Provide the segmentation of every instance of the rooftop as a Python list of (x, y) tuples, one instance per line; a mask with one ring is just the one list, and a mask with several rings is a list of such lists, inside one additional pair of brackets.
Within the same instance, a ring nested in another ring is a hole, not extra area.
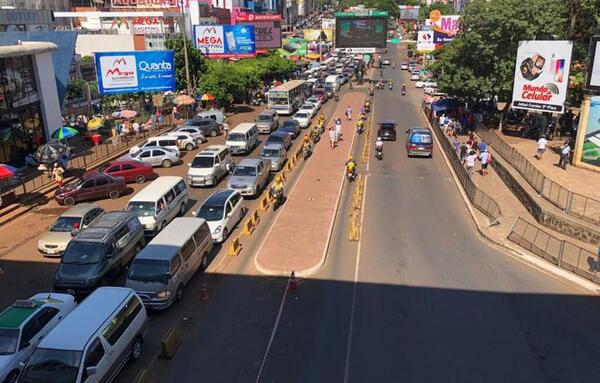
[(8, 45), (4, 45), (0, 46), (0, 58), (16, 57), (23, 56), (29, 56), (38, 54), (43, 53), (53, 52), (58, 50), (58, 46), (51, 42), (23, 42), (22, 44)]

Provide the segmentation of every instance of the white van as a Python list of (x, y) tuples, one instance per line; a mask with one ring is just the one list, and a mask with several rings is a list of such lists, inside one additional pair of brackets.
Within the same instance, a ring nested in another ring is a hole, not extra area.
[(173, 150), (175, 152), (180, 156), (180, 151), (179, 146), (177, 141), (177, 137), (173, 136), (158, 136), (149, 138), (142, 144), (138, 146), (135, 146), (130, 149), (129, 153), (133, 153), (138, 151), (141, 148), (152, 146), (158, 146)]
[(165, 309), (173, 303), (181, 300), (185, 286), (199, 269), (205, 269), (208, 265), (208, 257), (213, 245), (213, 241), (208, 224), (204, 219), (189, 217), (183, 217), (175, 219), (151, 241), (147, 245), (135, 258), (129, 268), (128, 275), (125, 286), (134, 289), (141, 299), (146, 307), (156, 309)]
[(136, 360), (141, 356), (144, 338), (148, 323), (146, 311), (141, 300), (132, 289), (117, 287), (99, 287), (57, 325), (38, 345), (24, 368), (19, 380), (25, 382), (55, 382), (92, 383), (113, 381), (128, 360)]
[(255, 123), (241, 123), (229, 132), (227, 137), (226, 144), (232, 154), (249, 154), (259, 144), (258, 135), (259, 133)]
[(340, 83), (338, 75), (330, 75), (326, 77), (325, 81), (326, 85), (327, 83), (332, 85), (333, 89), (337, 92), (339, 90), (340, 84)]
[(182, 177), (172, 176), (161, 176), (140, 191), (130, 199), (127, 206), (127, 210), (135, 213), (144, 227), (145, 234), (155, 234), (162, 230), (168, 223), (178, 215), (184, 215), (189, 198), (188, 188)]

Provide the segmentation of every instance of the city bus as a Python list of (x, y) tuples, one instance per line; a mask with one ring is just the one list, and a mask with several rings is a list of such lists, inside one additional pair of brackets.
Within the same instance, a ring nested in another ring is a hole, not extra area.
[(308, 95), (308, 90), (306, 82), (303, 80), (291, 80), (270, 90), (268, 93), (268, 108), (273, 109), (279, 114), (293, 114), (303, 103)]

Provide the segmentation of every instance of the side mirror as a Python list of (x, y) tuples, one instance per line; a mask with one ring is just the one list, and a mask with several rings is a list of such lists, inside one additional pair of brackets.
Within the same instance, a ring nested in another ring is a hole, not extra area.
[(191, 216), (197, 216), (197, 213), (195, 212), (190, 213), (193, 215)]
[(86, 370), (87, 375), (90, 376), (95, 375), (97, 372), (97, 368), (94, 366), (90, 367), (87, 367)]
[(227, 213), (226, 217), (229, 218), (232, 216), (232, 212), (228, 212), (230, 213)]
[(409, 130), (406, 130), (405, 133), (409, 133)]

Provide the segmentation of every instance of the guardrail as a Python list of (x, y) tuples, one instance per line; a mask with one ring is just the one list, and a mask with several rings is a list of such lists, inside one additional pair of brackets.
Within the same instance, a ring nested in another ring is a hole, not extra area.
[(486, 143), (490, 145), (508, 162), (516, 169), (535, 190), (538, 194), (551, 203), (568, 214), (582, 219), (596, 225), (600, 225), (600, 201), (593, 198), (582, 195), (572, 191), (547, 177), (534, 166), (531, 162), (494, 132), (480, 124), (477, 129), (477, 133)]
[(600, 283), (600, 276), (597, 271), (600, 269), (600, 257), (592, 252), (568, 241), (562, 240), (548, 233), (518, 217), (507, 238), (514, 243), (524, 248), (559, 267), (579, 275), (595, 283)]

